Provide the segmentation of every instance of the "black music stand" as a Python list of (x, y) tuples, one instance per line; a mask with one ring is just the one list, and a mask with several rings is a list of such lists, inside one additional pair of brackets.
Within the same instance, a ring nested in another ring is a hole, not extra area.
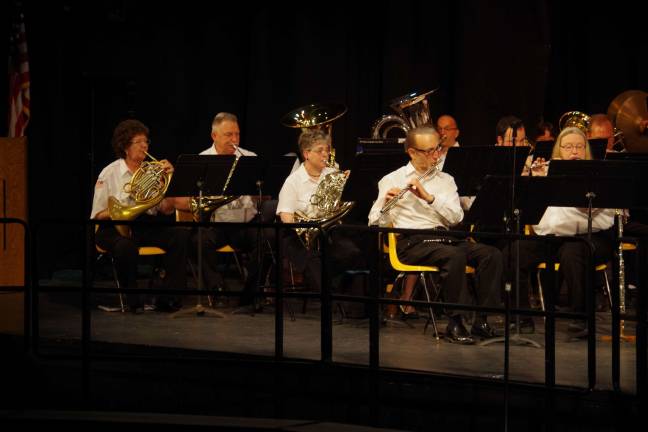
[(356, 154), (351, 167), (351, 173), (342, 195), (342, 201), (353, 201), (356, 203), (346, 219), (360, 223), (366, 224), (369, 212), (378, 193), (378, 182), (386, 175), (405, 165), (409, 162), (409, 157), (403, 150), (399, 153), (383, 153), (375, 151)]
[(590, 139), (588, 140), (590, 147), (592, 158), (596, 160), (602, 160), (606, 158), (606, 154), (608, 141), (606, 138), (596, 138), (594, 139)]
[[(485, 226), (497, 226), (501, 224), (508, 228), (508, 221), (515, 220), (516, 224), (515, 232), (520, 233), (522, 225), (538, 224), (549, 203), (544, 199), (560, 186), (555, 179), (548, 179), (544, 177), (519, 177), (515, 179), (516, 189), (516, 201), (512, 207), (509, 199), (513, 181), (510, 176), (489, 176), (485, 178), (482, 186), (476, 198), (464, 219), (469, 223)], [(481, 342), (482, 346), (500, 342), (506, 342), (508, 336), (510, 319), (510, 286), (506, 286), (506, 303), (505, 336), (492, 338)], [(516, 315), (516, 331), (509, 340), (518, 345), (528, 345), (538, 348), (542, 348), (540, 344), (530, 339), (520, 336), (520, 328), (519, 315)], [(516, 306), (519, 310), (519, 249), (516, 249), (515, 257), (515, 276), (513, 281), (516, 291)], [(518, 214), (510, 215), (510, 211), (514, 211)]]
[(444, 165), (443, 171), (453, 176), (458, 188), (459, 196), (473, 196), (477, 194), (486, 175), (510, 175), (515, 151), (516, 173), (521, 174), (529, 151), (529, 147), (495, 146), (476, 146), (464, 147), (449, 147)]
[[(280, 191), (286, 179), (290, 175), (298, 156), (281, 156), (265, 160), (256, 157), (256, 165), (246, 158), (243, 173), (251, 178), (255, 178), (256, 193), (258, 194), (257, 205), (257, 216), (256, 221), (262, 223), (272, 222), (274, 218), (273, 206), (268, 210), (273, 210), (273, 215), (264, 214), (262, 210), (263, 196), (270, 197), (277, 199)], [(276, 269), (277, 264), (270, 240), (266, 238), (265, 228), (257, 227), (256, 246), (255, 262), (250, 267), (254, 273), (248, 275), (248, 279), (245, 284), (244, 290), (250, 290), (249, 294), (253, 299), (252, 304), (232, 311), (232, 314), (247, 313), (254, 315), (255, 312), (260, 311), (261, 307), (258, 303), (258, 290), (261, 285), (261, 279), (264, 273), (263, 268), (264, 261), (263, 257), (266, 244), (272, 260), (272, 264)], [(235, 188), (239, 187), (237, 182)]]
[[(236, 156), (196, 155), (180, 155), (174, 167), (174, 174), (166, 196), (173, 197), (197, 197), (200, 203), (205, 195), (222, 195), (228, 176), (232, 169)], [(208, 315), (221, 318), (225, 316), (216, 311), (204, 308), (201, 302), (202, 295), (198, 295), (196, 306), (192, 309), (180, 310), (171, 315), (172, 318), (194, 313), (199, 316)], [(198, 285), (198, 290), (202, 290), (202, 227), (198, 227), (198, 275), (197, 279)]]
[(535, 147), (533, 153), (534, 159), (541, 158), (547, 161), (551, 159), (551, 157), (555, 141), (551, 140), (549, 141), (542, 141), (536, 142)]

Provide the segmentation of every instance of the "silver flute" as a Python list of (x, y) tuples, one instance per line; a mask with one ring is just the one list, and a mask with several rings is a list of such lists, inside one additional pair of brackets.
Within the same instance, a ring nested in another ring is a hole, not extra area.
[[(381, 215), (383, 215), (391, 211), (395, 207), (398, 202), (406, 193), (412, 189), (412, 185), (410, 185), (400, 190), (400, 192), (389, 200), (384, 204), (380, 211)], [(431, 167), (422, 174), (417, 177), (417, 180), (420, 181), (428, 176), (431, 176), (431, 178), (437, 175), (440, 170), (438, 169), (439, 161)]]

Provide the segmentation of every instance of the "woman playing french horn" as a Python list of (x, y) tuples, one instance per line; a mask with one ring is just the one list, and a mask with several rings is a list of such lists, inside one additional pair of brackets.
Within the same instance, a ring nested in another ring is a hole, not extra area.
[[(138, 120), (125, 120), (118, 124), (114, 131), (112, 139), (112, 147), (118, 159), (107, 166), (102, 170), (96, 182), (90, 219), (131, 220), (135, 218), (152, 218), (159, 213), (170, 214), (174, 211), (174, 198), (163, 198), (174, 167), (166, 160), (146, 162), (149, 146), (149, 129)], [(156, 246), (165, 250), (164, 265), (166, 272), (165, 284), (167, 288), (181, 289), (186, 287), (186, 276), (185, 272), (188, 231), (182, 228), (134, 226), (129, 230), (127, 226), (100, 226), (96, 233), (96, 245), (112, 254), (121, 288), (137, 288), (137, 265), (138, 249), (139, 245)], [(128, 295), (127, 300), (130, 310), (135, 313), (142, 313), (144, 304), (142, 295)], [(161, 310), (177, 309), (180, 305), (178, 301), (158, 296), (156, 306)]]
[[(321, 184), (329, 174), (349, 175), (348, 171), (343, 173), (329, 166), (330, 145), (331, 139), (329, 135), (320, 130), (311, 129), (301, 133), (299, 140), (299, 149), (304, 161), (285, 181), (280, 192), (277, 213), (283, 223), (292, 223), (297, 221), (296, 215), (300, 215), (313, 218), (320, 218), (322, 213), (313, 197)], [(319, 253), (316, 247), (308, 247), (293, 229), (285, 232), (284, 243), (284, 252), (296, 270), (304, 273), (305, 280), (313, 290), (321, 290), (321, 265)], [(334, 277), (344, 270), (354, 268), (364, 268), (364, 261), (358, 247), (340, 232), (336, 231), (332, 239), (333, 245), (327, 248), (327, 255), (331, 260), (332, 265), (330, 274)]]

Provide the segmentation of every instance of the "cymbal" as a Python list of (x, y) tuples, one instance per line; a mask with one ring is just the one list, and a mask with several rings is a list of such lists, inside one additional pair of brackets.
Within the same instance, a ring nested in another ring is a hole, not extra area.
[(294, 109), (282, 117), (281, 124), (287, 127), (294, 128), (313, 128), (322, 126), (332, 122), (345, 114), (348, 108), (343, 104), (311, 104)]
[(641, 120), (648, 120), (648, 93), (641, 91), (630, 91), (618, 109), (616, 116), (616, 127), (623, 132), (627, 152), (648, 153), (648, 135), (641, 133), (639, 127)]
[(642, 91), (638, 90), (629, 90), (623, 92), (614, 98), (614, 99), (610, 104), (607, 111), (607, 115), (614, 125), (616, 121), (616, 117), (620, 108), (626, 100), (635, 95), (643, 93)]

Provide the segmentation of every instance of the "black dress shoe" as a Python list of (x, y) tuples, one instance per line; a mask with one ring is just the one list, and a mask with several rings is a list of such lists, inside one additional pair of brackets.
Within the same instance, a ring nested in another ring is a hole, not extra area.
[(471, 328), (471, 333), (472, 335), (483, 339), (487, 339), (492, 338), (496, 336), (494, 331), (489, 325), (487, 321), (483, 320), (476, 320), (473, 324)]
[[(519, 319), (520, 328), (519, 334), (531, 334), (535, 333), (535, 323), (532, 317), (528, 317)], [(517, 323), (515, 320), (511, 320), (509, 328), (511, 333), (517, 333)]]
[(459, 315), (455, 315), (449, 319), (448, 325), (446, 329), (446, 338), (448, 342), (466, 345), (474, 344), (474, 340), (466, 328), (463, 323), (462, 317)]
[(158, 300), (155, 305), (155, 310), (161, 312), (166, 312), (171, 313), (179, 311), (182, 307), (181, 302), (174, 300), (164, 300), (162, 301)]

